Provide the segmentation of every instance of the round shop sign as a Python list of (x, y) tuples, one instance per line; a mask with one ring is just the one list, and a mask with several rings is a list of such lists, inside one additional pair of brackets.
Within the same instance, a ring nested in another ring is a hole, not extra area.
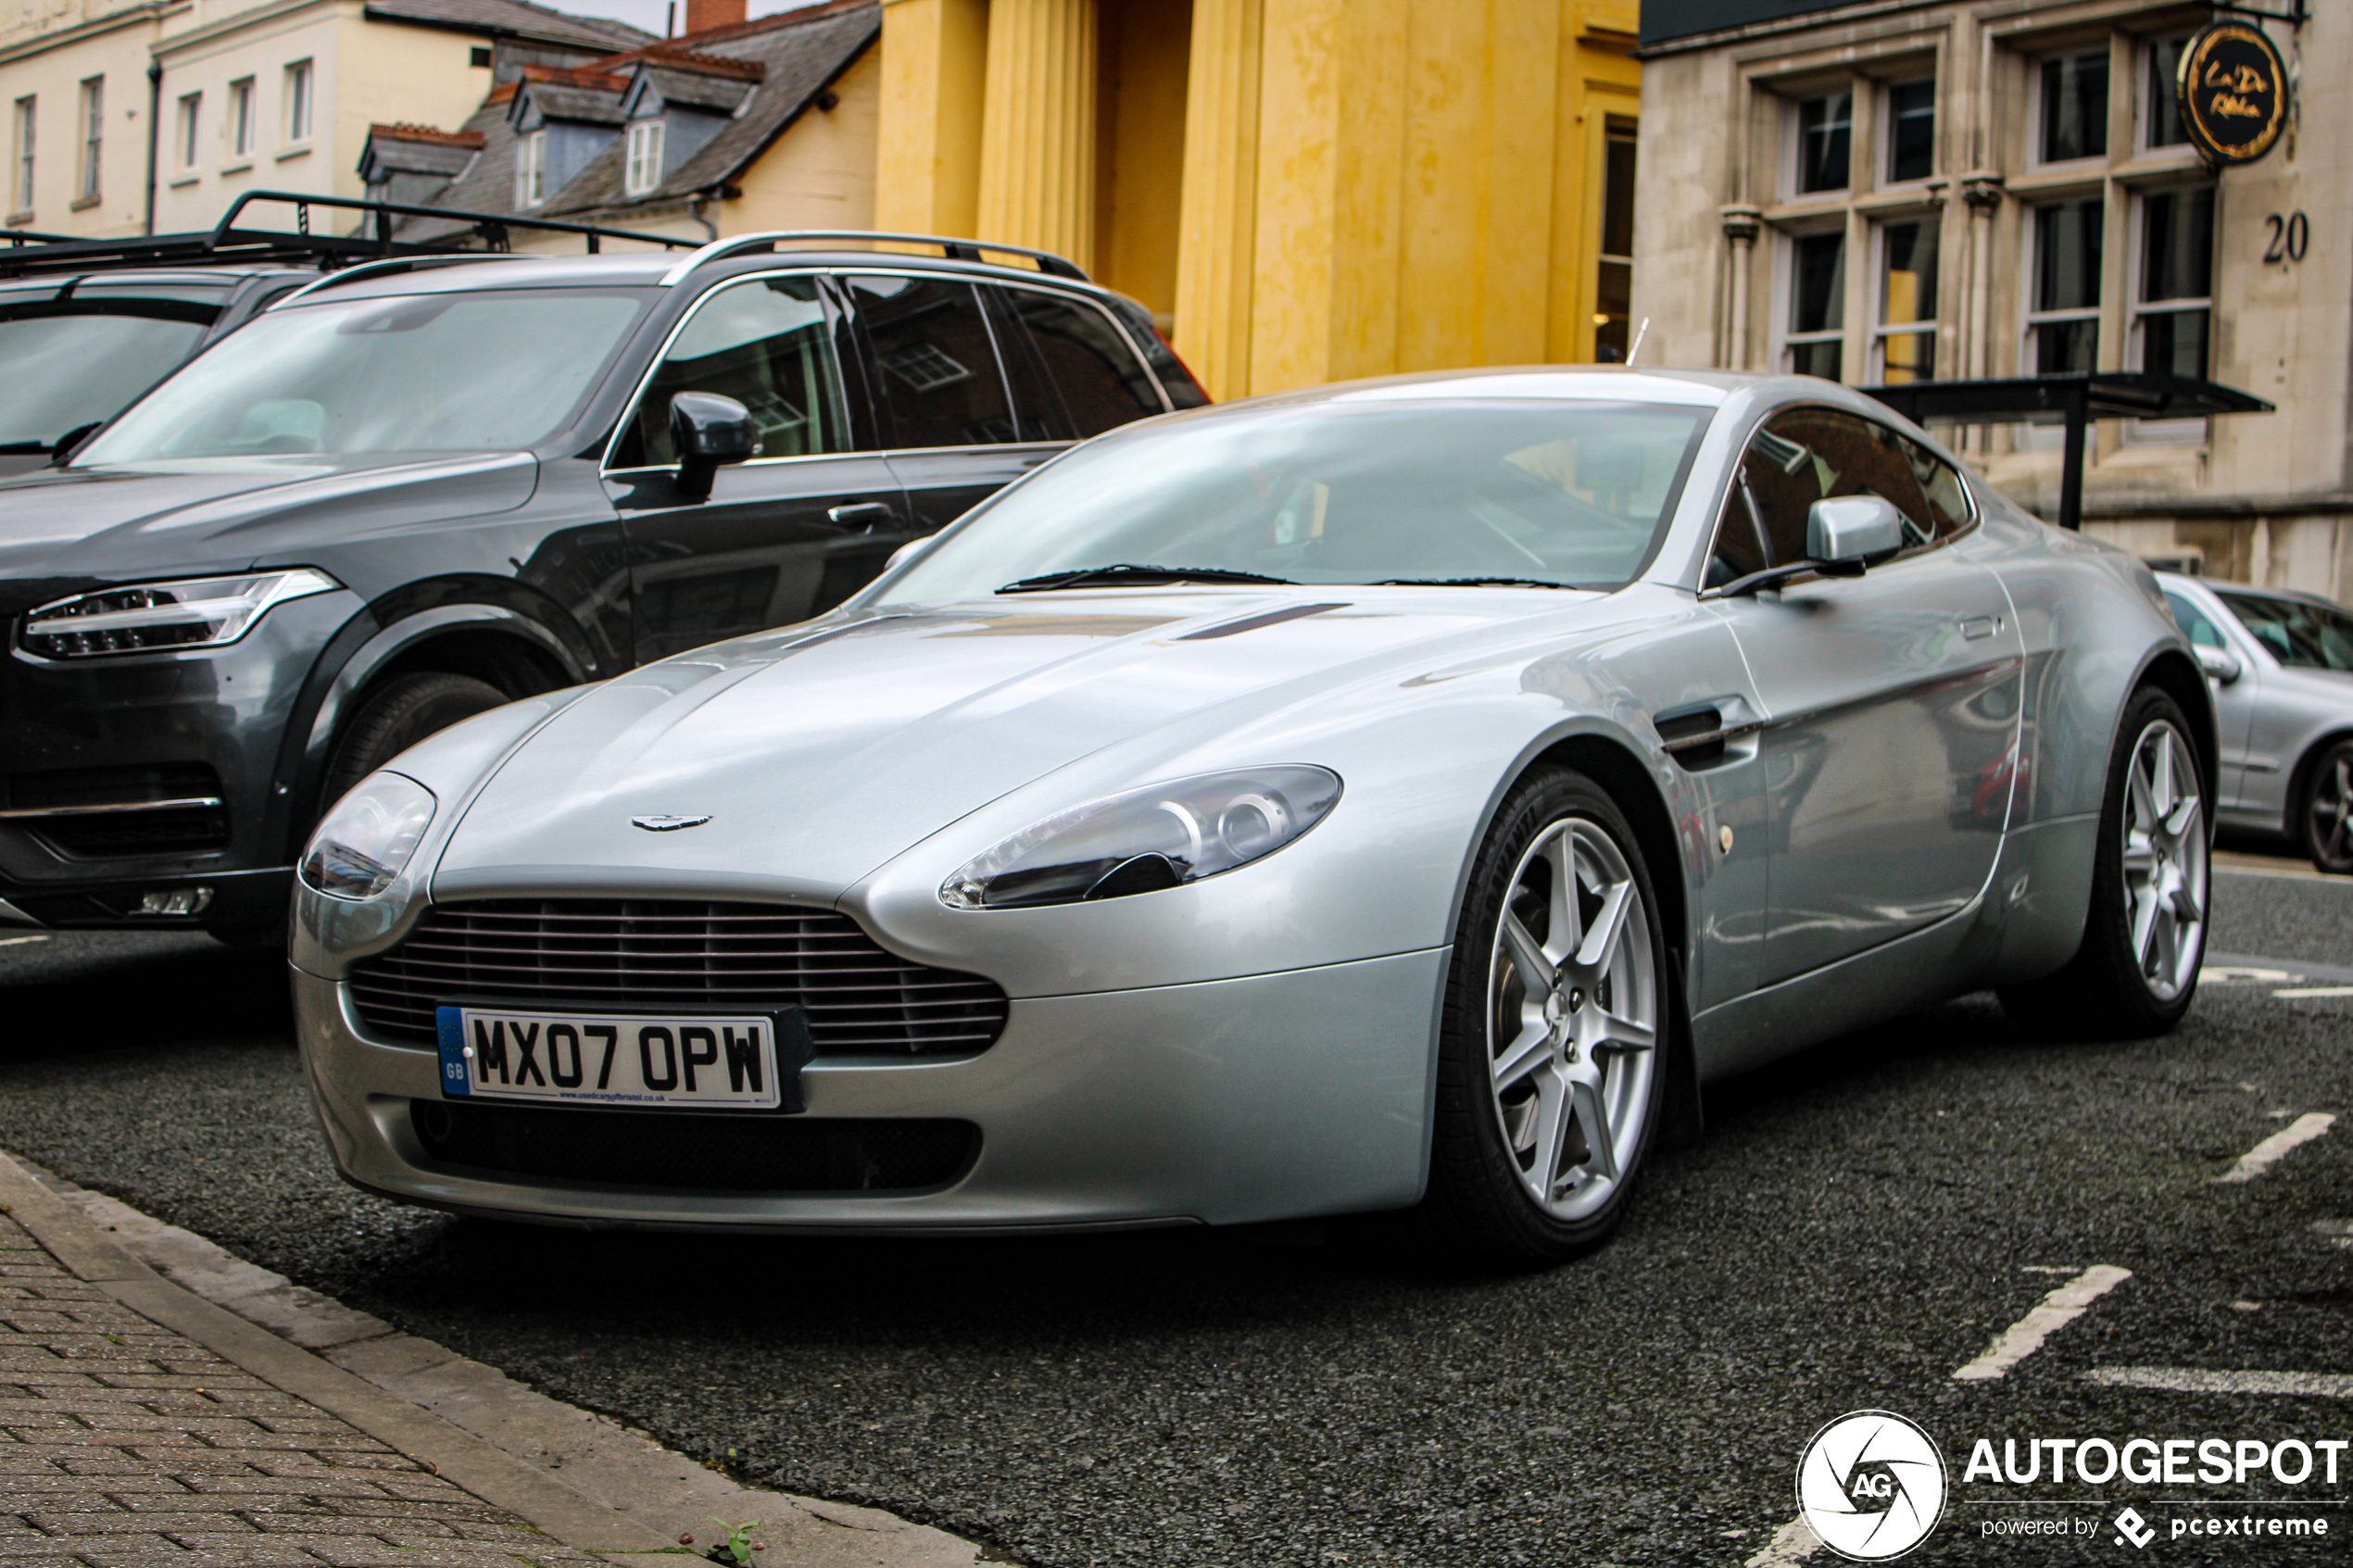
[(2219, 164), (2248, 164), (2264, 157), (2278, 140), (2285, 119), (2287, 93), (2285, 64), (2273, 42), (2259, 29), (2242, 22), (2224, 20), (2209, 25), (2183, 46), (2176, 85), (2181, 117), (2190, 141), (2208, 161)]
[(1800, 1513), (1824, 1545), (1839, 1556), (1856, 1562), (1881, 1562), (1900, 1557), (1923, 1541), (1940, 1521), (1945, 1504), (1947, 1477), (1941, 1453), (1926, 1431), (1906, 1418), (1890, 1411), (1868, 1410), (1850, 1412), (1820, 1428), (1805, 1449), (1798, 1470), (1797, 1499)]

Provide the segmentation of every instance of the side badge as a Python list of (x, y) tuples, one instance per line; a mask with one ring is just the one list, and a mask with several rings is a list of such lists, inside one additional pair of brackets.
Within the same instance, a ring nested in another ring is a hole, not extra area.
[(649, 832), (670, 832), (701, 825), (712, 820), (710, 814), (688, 816), (657, 814), (632, 817), (632, 825)]

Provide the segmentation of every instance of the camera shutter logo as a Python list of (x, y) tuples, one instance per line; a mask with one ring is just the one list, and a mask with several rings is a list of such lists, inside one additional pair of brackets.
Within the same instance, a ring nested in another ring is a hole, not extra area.
[(1946, 1499), (1947, 1474), (1941, 1453), (1925, 1430), (1903, 1416), (1881, 1411), (1858, 1411), (1841, 1417), (1818, 1430), (1807, 1446), (1798, 1466), (1797, 1497), (1800, 1513), (1824, 1544), (1841, 1557), (1858, 1562), (1881, 1562), (1899, 1557), (1923, 1541), (1940, 1521)]

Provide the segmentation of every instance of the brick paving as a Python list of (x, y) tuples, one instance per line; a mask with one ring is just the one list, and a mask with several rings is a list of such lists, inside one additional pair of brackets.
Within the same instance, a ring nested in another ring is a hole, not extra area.
[(11, 1218), (0, 1212), (0, 1568), (590, 1568), (594, 1562), (434, 1475), (430, 1469), (124, 1307), (97, 1286), (77, 1279)]

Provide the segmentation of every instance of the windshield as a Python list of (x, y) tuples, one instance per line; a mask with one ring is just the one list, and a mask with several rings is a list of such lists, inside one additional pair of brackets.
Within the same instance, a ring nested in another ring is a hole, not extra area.
[(865, 596), (866, 603), (977, 597), (1047, 574), (1120, 565), (1250, 574), (1303, 583), (1481, 580), (1614, 588), (1628, 583), (1647, 560), (1708, 414), (1705, 409), (1659, 405), (1510, 400), (1483, 403), (1319, 403), (1192, 418), (1114, 435), (1078, 448), (1002, 495)]
[(68, 313), (0, 320), (0, 449), (45, 450), (72, 430), (109, 419), (182, 361), (208, 330), (204, 320), (118, 314)]
[(2258, 596), (2223, 593), (2219, 596), (2247, 629), (2283, 666), (2353, 672), (2353, 615), (2336, 607)]
[(222, 341), (144, 399), (75, 458), (72, 467), (208, 457), (297, 453), (355, 454), (513, 450), (528, 446), (558, 428), (585, 395), (643, 307), (635, 295), (613, 291), (562, 289), (397, 296), (307, 305), (265, 314)]

